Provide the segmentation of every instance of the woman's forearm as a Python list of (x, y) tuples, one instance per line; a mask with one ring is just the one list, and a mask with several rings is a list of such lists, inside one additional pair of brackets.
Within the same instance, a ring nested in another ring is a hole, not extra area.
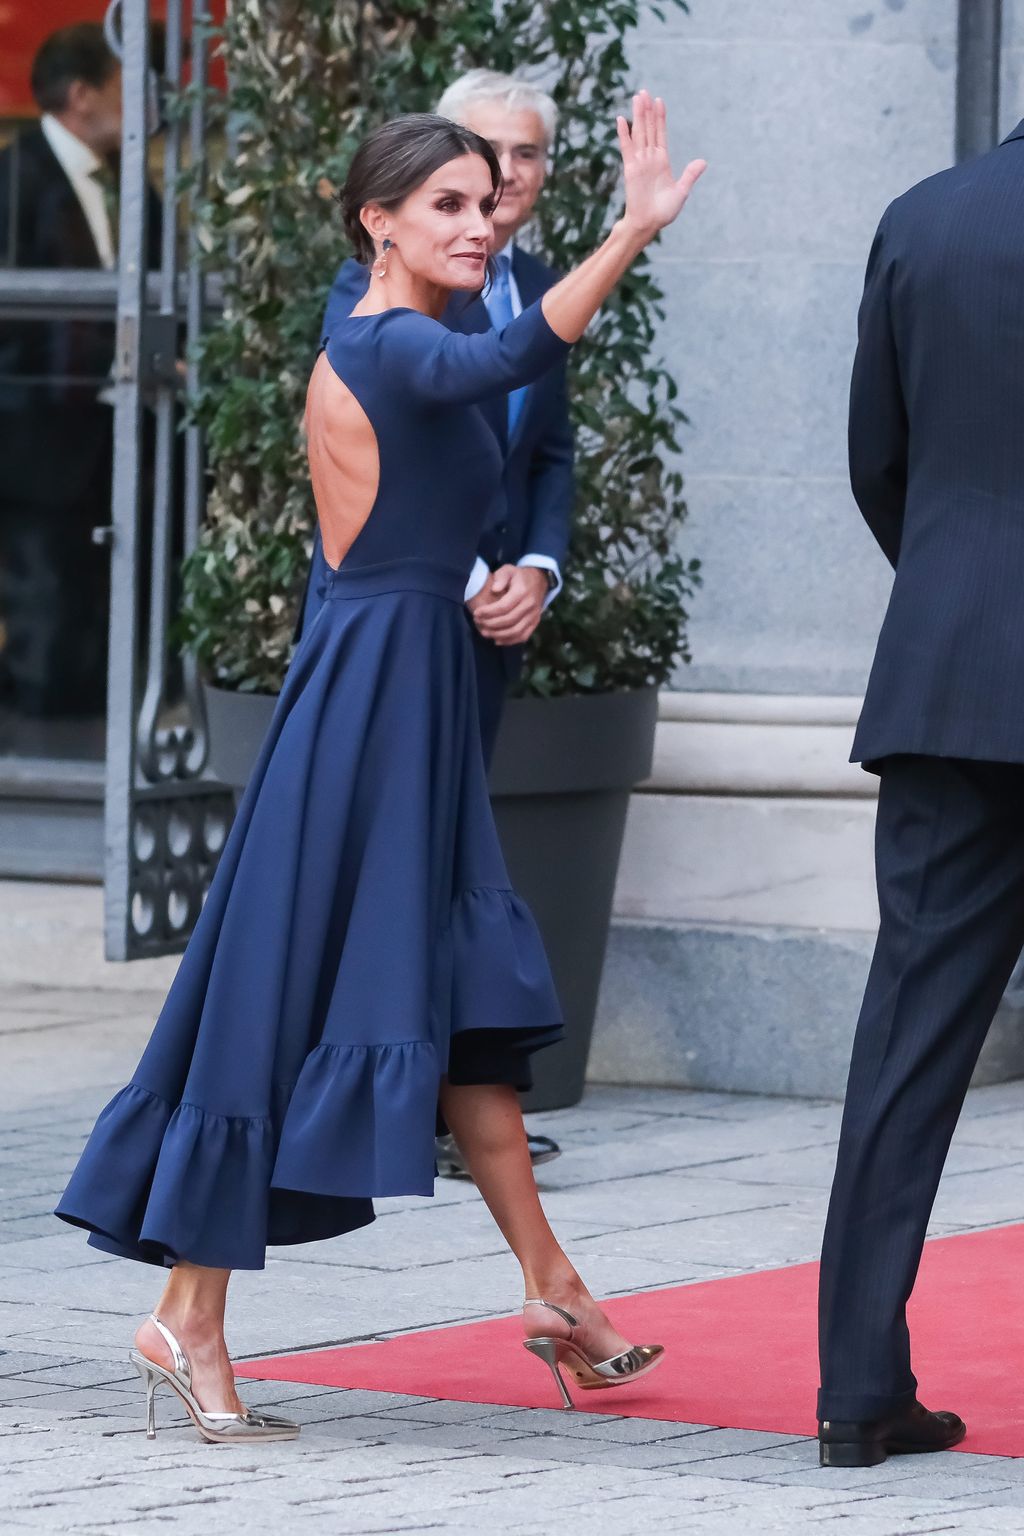
[(603, 243), (578, 266), (545, 292), (542, 299), (542, 309), (549, 326), (563, 341), (574, 343), (580, 338), (593, 317), (632, 263), (653, 237), (655, 231), (642, 231), (623, 218), (618, 220)]

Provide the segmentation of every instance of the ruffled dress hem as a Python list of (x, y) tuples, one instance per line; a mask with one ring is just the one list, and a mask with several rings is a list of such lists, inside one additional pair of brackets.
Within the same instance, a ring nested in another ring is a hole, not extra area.
[(446, 1020), (440, 1039), (358, 1044), (322, 1041), (307, 1054), (295, 1082), (274, 1084), (272, 1102), (262, 1114), (226, 1114), (186, 1098), (177, 1103), (150, 1084), (133, 1080), (104, 1109), (55, 1215), (89, 1231), (92, 1246), (123, 1257), (166, 1266), (181, 1260), (219, 1268), (263, 1269), (266, 1247), (332, 1238), (373, 1221), (373, 1197), (433, 1194), (438, 1091), (444, 1073), (456, 1084), (499, 1082), (528, 1087), (530, 1053), (561, 1038), (562, 1028), (539, 935), (529, 911), (510, 889), (481, 887), (459, 893), (438, 947), (434, 1017)]

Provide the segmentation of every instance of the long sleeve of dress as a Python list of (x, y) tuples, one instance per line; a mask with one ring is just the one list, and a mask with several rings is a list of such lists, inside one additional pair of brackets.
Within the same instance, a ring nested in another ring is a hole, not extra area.
[(410, 310), (386, 311), (379, 329), (380, 360), (393, 387), (410, 393), (427, 402), (466, 404), (505, 394), (531, 382), (564, 358), (570, 346), (550, 328), (538, 300), (501, 330), (469, 334), (454, 333), (432, 318)]

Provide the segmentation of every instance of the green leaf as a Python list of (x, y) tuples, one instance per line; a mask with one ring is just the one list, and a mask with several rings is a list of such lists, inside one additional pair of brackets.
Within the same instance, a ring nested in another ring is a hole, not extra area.
[[(209, 494), (199, 547), (185, 564), (178, 638), (218, 682), (248, 691), (278, 690), (289, 658), (294, 615), (306, 574), (315, 515), (300, 425), (327, 289), (348, 249), (337, 209), (319, 190), (322, 177), (339, 187), (352, 153), (367, 128), (402, 111), (431, 110), (444, 83), (466, 68), (484, 66), (543, 80), (561, 109), (552, 171), (529, 238), (542, 258), (565, 271), (591, 253), (622, 207), (614, 119), (634, 87), (626, 54), (641, 17), (688, 12), (685, 0), (392, 0), (253, 0), (229, 7), (220, 42), (230, 82), (229, 94), (207, 91), (208, 119), (230, 150), (201, 183), (197, 168), (182, 172), (206, 267), (220, 275), (225, 307), (195, 349), (200, 382), (187, 413), (205, 432)], [(655, 350), (664, 295), (647, 257), (635, 263), (571, 357), (570, 396), (577, 443), (577, 502), (564, 591), (547, 612), (528, 650), (520, 690), (546, 696), (666, 683), (688, 657), (686, 602), (701, 581), (699, 562), (687, 551), (678, 430), (686, 421), (675, 380)], [(189, 86), (171, 107), (177, 117), (188, 111), (199, 87)]]

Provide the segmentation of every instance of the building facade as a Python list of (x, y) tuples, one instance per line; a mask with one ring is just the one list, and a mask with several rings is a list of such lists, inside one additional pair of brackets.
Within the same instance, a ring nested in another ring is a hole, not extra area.
[[(964, 67), (963, 17), (956, 0), (690, 0), (690, 13), (647, 22), (634, 55), (636, 78), (669, 102), (676, 158), (705, 155), (710, 168), (682, 222), (656, 256), (669, 303), (662, 339), (690, 418), (684, 462), (690, 511), (685, 548), (703, 561), (704, 587), (693, 604), (692, 661), (662, 700), (654, 777), (632, 801), (592, 1067), (595, 1078), (816, 1094), (840, 1093), (877, 922), (872, 867), (875, 779), (846, 761), (892, 576), (851, 499), (846, 468), (846, 405), (864, 266), (878, 218), (893, 196), (953, 162)], [(1023, 116), (1024, 2), (1003, 4), (999, 133), (1008, 132)], [(1012, 989), (982, 1065), (989, 1077), (1024, 1072)]]

